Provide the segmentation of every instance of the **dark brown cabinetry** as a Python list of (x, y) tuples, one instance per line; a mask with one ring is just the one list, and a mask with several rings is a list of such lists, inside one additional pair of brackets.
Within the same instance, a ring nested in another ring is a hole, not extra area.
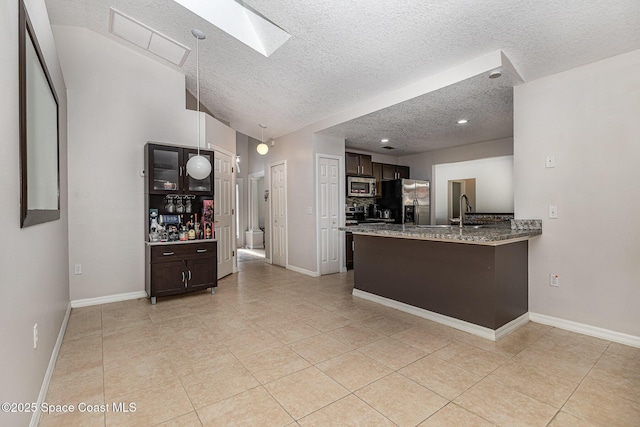
[(372, 159), (370, 155), (361, 154), (346, 152), (345, 155), (345, 167), (347, 175), (364, 176), (373, 176)]
[[(210, 239), (194, 240), (175, 242), (149, 242), (150, 213), (154, 211), (158, 214), (156, 221), (167, 230), (191, 222), (200, 226), (205, 236), (205, 228), (202, 221), (206, 203), (208, 212), (213, 205), (214, 187), (213, 171), (205, 180), (197, 180), (187, 175), (186, 162), (193, 156), (197, 155), (197, 150), (188, 148), (152, 143), (147, 143), (145, 147), (145, 204), (146, 268), (145, 287), (153, 305), (157, 302), (155, 297), (173, 295), (210, 288), (213, 292), (217, 284), (217, 241)], [(213, 165), (213, 152), (208, 150), (200, 150), (200, 155), (207, 157)], [(154, 233), (154, 240), (159, 236)]]
[[(213, 195), (213, 173), (203, 180), (198, 180), (189, 176), (186, 170), (186, 164), (190, 158), (197, 155), (197, 149), (185, 148), (148, 143), (145, 152), (145, 157), (146, 172), (148, 175), (148, 194), (165, 194), (181, 193), (195, 195)], [(213, 152), (208, 150), (200, 150), (200, 155), (208, 159), (211, 164), (213, 164)]]
[(382, 172), (383, 164), (381, 163), (374, 162), (373, 164), (372, 162), (373, 176), (376, 181), (376, 193), (377, 197), (381, 197), (382, 191), (382, 187), (381, 183), (383, 179), (382, 178)]
[(382, 180), (407, 179), (409, 179), (410, 168), (406, 166), (393, 165), (389, 164), (382, 164)]
[(346, 243), (345, 247), (346, 259), (346, 269), (353, 269), (354, 264), (353, 259), (354, 261), (354, 244), (353, 233), (349, 232), (345, 232), (346, 240), (345, 238)]
[(382, 181), (398, 179), (410, 179), (410, 168), (407, 166), (393, 165), (374, 162), (372, 163), (373, 175), (376, 180), (376, 194), (378, 198), (382, 197)]
[(212, 294), (217, 284), (217, 242), (204, 240), (193, 243), (184, 243), (149, 245), (146, 252), (146, 290), (151, 299), (152, 304), (156, 304), (156, 297), (174, 295), (212, 288)]

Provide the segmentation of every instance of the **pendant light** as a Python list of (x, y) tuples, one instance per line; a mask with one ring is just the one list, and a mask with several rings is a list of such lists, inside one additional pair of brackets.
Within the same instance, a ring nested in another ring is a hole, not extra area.
[(197, 155), (190, 158), (187, 163), (186, 167), (188, 175), (193, 178), (198, 180), (202, 180), (206, 178), (210, 175), (212, 169), (211, 164), (207, 158), (200, 155), (200, 91), (199, 68), (199, 40), (205, 40), (205, 34), (201, 31), (193, 28), (192, 33), (196, 40), (196, 69), (197, 91), (197, 122), (198, 148)]
[(265, 145), (264, 138), (264, 130), (266, 126), (262, 124), (258, 124), (262, 129), (262, 135), (261, 142), (257, 147), (257, 152), (261, 155), (266, 155), (268, 151), (268, 147), (266, 143)]

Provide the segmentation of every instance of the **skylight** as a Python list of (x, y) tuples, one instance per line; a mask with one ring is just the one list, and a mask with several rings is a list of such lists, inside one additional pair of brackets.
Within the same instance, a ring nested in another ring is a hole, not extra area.
[(245, 6), (234, 0), (173, 0), (179, 4), (196, 14), (263, 55), (268, 57), (287, 41), (291, 35), (257, 13)]

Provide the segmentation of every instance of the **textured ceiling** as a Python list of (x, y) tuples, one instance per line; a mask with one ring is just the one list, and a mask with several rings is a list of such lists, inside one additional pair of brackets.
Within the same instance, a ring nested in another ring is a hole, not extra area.
[[(401, 88), (498, 49), (504, 52), (525, 82), (640, 48), (640, 0), (585, 1), (581, 0), (521, 0), (393, 1), (384, 0), (352, 1), (248, 0), (244, 2), (293, 36), (268, 59), (170, 0), (46, 0), (52, 24), (87, 27), (187, 75), (187, 88), (195, 92), (195, 58), (192, 54), (180, 69), (108, 33), (109, 7), (114, 8), (187, 46), (196, 45), (190, 29), (202, 29), (208, 37), (201, 45), (201, 99), (209, 110), (236, 130), (256, 138), (260, 137), (259, 123), (266, 124), (265, 138), (275, 138), (344, 111), (373, 97)], [(512, 135), (511, 96), (508, 77), (491, 81), (479, 76), (328, 129), (324, 132), (347, 136), (347, 145), (396, 155), (488, 140)], [(466, 128), (450, 128), (451, 118), (468, 111), (470, 122)], [(382, 131), (387, 132), (395, 151), (381, 151), (378, 142)]]

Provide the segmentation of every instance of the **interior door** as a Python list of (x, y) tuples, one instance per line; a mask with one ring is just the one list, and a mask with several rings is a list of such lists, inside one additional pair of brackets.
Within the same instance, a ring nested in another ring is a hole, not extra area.
[(271, 237), (271, 242), (272, 246), (271, 250), (272, 264), (286, 267), (286, 253), (287, 247), (286, 243), (287, 239), (286, 232), (286, 169), (284, 163), (280, 163), (271, 166), (271, 228), (272, 232)]
[(233, 208), (234, 204), (233, 196), (235, 192), (232, 185), (233, 177), (231, 156), (215, 151), (214, 156), (214, 229), (215, 237), (218, 242), (218, 278), (225, 277), (233, 272), (234, 259), (234, 247), (235, 235), (233, 231), (234, 220), (233, 215)]
[(339, 201), (340, 194), (339, 187), (339, 163), (337, 158), (318, 157), (318, 187), (319, 195), (318, 200), (319, 204), (318, 209), (319, 228), (320, 272), (321, 275), (336, 273), (340, 271), (341, 258), (340, 253), (339, 216), (341, 203)]

